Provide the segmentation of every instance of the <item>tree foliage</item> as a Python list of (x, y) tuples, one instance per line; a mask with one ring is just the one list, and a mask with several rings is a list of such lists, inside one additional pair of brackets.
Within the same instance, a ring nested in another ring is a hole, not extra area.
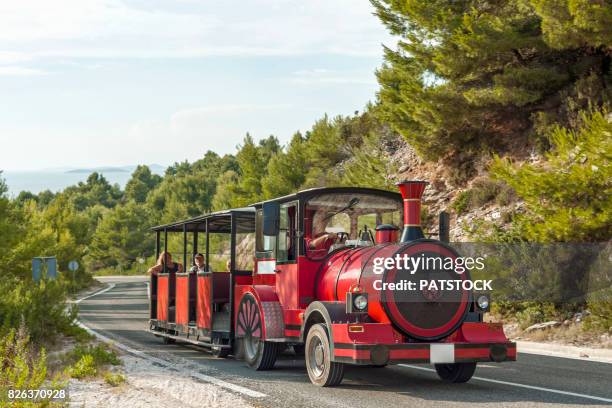
[(507, 159), (497, 159), (492, 169), (493, 175), (511, 186), (525, 203), (526, 213), (515, 217), (512, 234), (522, 239), (538, 242), (596, 242), (608, 240), (612, 234), (612, 117), (597, 112), (591, 115), (583, 115), (583, 124), (576, 132), (558, 126), (550, 135), (552, 150), (545, 155), (546, 161), (539, 165), (531, 164), (514, 165)]
[(398, 40), (397, 49), (385, 48), (385, 62), (377, 74), (381, 87), (378, 95), (383, 120), (387, 121), (426, 157), (433, 158), (461, 152), (474, 156), (488, 150), (504, 151), (528, 143), (536, 143), (552, 125), (575, 126), (581, 109), (610, 105), (612, 80), (610, 66), (612, 53), (611, 8), (607, 1), (569, 0), (503, 0), (490, 2), (474, 1), (437, 0), (424, 2), (413, 0), (371, 0), (381, 21)]
[(153, 253), (153, 243), (150, 237), (150, 218), (147, 208), (132, 201), (124, 205), (119, 205), (110, 211), (106, 212), (98, 224), (92, 240), (88, 247), (88, 252), (87, 256), (93, 269), (105, 267), (117, 267), (121, 269), (129, 269), (139, 257), (146, 257)]
[(127, 183), (125, 189), (125, 198), (128, 200), (132, 200), (138, 203), (144, 203), (148, 194), (155, 189), (162, 179), (161, 176), (152, 173), (149, 167), (145, 165), (139, 165), (133, 173), (131, 178)]

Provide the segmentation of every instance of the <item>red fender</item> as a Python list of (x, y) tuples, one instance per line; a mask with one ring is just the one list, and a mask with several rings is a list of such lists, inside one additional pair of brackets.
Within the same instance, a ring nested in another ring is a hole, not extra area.
[(257, 304), (259, 315), (262, 321), (262, 339), (269, 341), (277, 341), (284, 340), (284, 328), (283, 311), (277, 295), (273, 287), (266, 285), (255, 285), (244, 287), (241, 295), (237, 302), (235, 309), (235, 329), (236, 337), (242, 337), (241, 329), (238, 325), (240, 308), (242, 301), (247, 294), (250, 294), (254, 297)]

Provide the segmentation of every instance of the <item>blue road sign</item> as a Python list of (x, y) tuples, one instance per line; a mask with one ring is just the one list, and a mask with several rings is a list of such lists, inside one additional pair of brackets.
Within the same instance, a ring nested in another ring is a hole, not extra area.
[(57, 261), (55, 257), (36, 257), (32, 259), (32, 277), (35, 282), (38, 282), (42, 279), (43, 275), (48, 279), (57, 279)]

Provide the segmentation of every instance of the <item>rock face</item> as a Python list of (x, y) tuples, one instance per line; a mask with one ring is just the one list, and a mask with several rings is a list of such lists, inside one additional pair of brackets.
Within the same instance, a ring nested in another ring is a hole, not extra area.
[[(469, 231), (480, 221), (492, 221), (499, 225), (506, 226), (508, 221), (504, 214), (517, 213), (523, 211), (523, 203), (515, 202), (502, 206), (492, 202), (478, 208), (471, 209), (458, 216), (452, 207), (453, 202), (459, 194), (472, 188), (472, 184), (476, 180), (488, 177), (489, 159), (484, 158), (473, 164), (473, 173), (458, 186), (453, 186), (451, 181), (454, 177), (453, 173), (462, 170), (454, 170), (448, 163), (448, 159), (441, 159), (436, 162), (422, 160), (411, 146), (402, 140), (400, 145), (390, 159), (398, 165), (396, 180), (417, 179), (429, 182), (423, 196), (423, 205), (428, 215), (427, 219), (423, 219), (423, 226), (425, 231), (438, 232), (438, 214), (443, 211), (450, 213), (451, 217), (450, 240), (456, 242), (466, 242), (470, 240)], [(539, 160), (539, 156), (527, 157), (520, 158), (532, 162)]]
[(535, 324), (526, 328), (525, 332), (529, 333), (538, 330), (542, 330), (554, 327), (560, 326), (562, 322), (554, 321), (550, 321), (546, 322)]

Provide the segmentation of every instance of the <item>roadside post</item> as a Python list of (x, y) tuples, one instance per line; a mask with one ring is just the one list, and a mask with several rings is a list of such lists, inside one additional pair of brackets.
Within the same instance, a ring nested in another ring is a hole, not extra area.
[(139, 264), (138, 270), (139, 274), (142, 274), (143, 272), (142, 268), (144, 263), (145, 263), (145, 259), (142, 256), (137, 258), (137, 261)]
[(72, 272), (72, 276), (73, 284), (75, 281), (75, 274), (79, 267), (79, 265), (77, 261), (75, 260), (71, 260), (68, 264), (68, 269)]

